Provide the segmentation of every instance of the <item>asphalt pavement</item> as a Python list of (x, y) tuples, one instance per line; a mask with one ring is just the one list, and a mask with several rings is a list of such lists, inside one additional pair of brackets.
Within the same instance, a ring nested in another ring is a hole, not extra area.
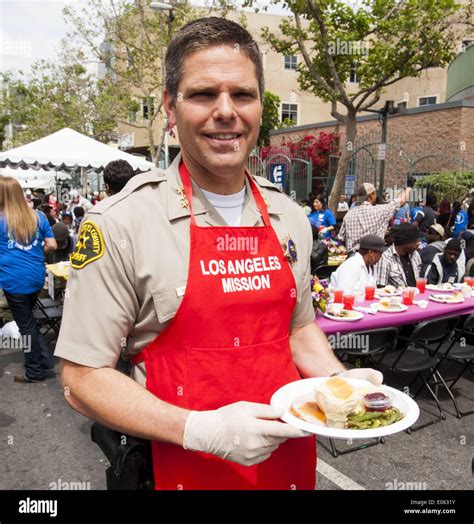
[[(0, 349), (0, 457), (0, 489), (105, 489), (105, 470), (108, 463), (97, 446), (90, 439), (90, 421), (69, 408), (65, 400), (58, 375), (38, 384), (18, 384), (13, 381), (14, 374), (22, 372), (23, 355), (21, 351)], [(317, 481), (317, 488), (321, 490), (348, 489), (384, 490), (389, 489), (418, 489), (465, 490), (474, 488), (473, 466), (474, 416), (468, 416), (460, 420), (455, 417), (452, 403), (444, 393), (442, 404), (448, 414), (446, 420), (411, 434), (404, 432), (386, 438), (385, 443), (334, 458), (326, 449), (327, 439), (320, 438), (317, 445), (319, 459)], [(467, 375), (456, 386), (455, 393), (463, 409), (474, 409), (473, 377)], [(386, 375), (388, 384), (400, 387), (404, 385), (393, 376)], [(424, 395), (418, 404), (437, 413)], [(337, 445), (344, 449), (347, 443), (339, 441)], [(450, 366), (449, 375), (458, 368)], [(431, 416), (422, 411), (422, 417)], [(55, 366), (58, 373), (59, 362)]]

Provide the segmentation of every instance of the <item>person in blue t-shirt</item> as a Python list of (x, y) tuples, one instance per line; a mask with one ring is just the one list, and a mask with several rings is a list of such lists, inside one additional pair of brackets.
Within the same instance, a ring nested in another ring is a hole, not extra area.
[(45, 280), (45, 264), (44, 251), (55, 250), (57, 246), (52, 229), (45, 215), (30, 208), (25, 200), (20, 184), (12, 177), (0, 177), (0, 284), (14, 319), (22, 337), (25, 361), (25, 373), (14, 377), (15, 382), (26, 383), (44, 381), (46, 372), (52, 370), (54, 363), (53, 358), (43, 337), (33, 315), (33, 309)]
[(453, 238), (459, 238), (459, 236), (467, 230), (468, 224), (468, 214), (466, 211), (462, 210), (460, 202), (453, 202), (451, 217), (450, 221), (453, 228)]
[(411, 223), (413, 223), (418, 212), (422, 210), (422, 207), (419, 202), (417, 202), (410, 212), (410, 219)]
[(463, 210), (460, 210), (457, 215), (455, 220), (453, 234), (453, 238), (457, 238), (463, 234), (466, 230), (468, 225), (469, 218), (467, 212)]
[(392, 225), (397, 226), (395, 225), (400, 225), (401, 223), (410, 222), (410, 212), (409, 205), (410, 204), (406, 203), (398, 209), (395, 213)]
[(313, 211), (309, 214), (308, 218), (310, 221), (311, 225), (319, 230), (319, 236), (323, 238), (330, 237), (336, 223), (336, 220), (332, 211), (328, 209), (325, 197), (319, 194), (313, 201)]

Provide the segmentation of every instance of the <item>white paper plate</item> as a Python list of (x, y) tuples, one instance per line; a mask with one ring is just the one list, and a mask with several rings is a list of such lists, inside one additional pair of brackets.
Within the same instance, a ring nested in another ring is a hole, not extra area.
[(364, 316), (365, 315), (361, 312), (357, 312), (359, 311), (352, 310), (353, 315), (355, 316), (347, 317), (340, 317), (334, 316), (326, 312), (324, 314), (325, 317), (331, 320), (338, 321), (348, 322), (357, 321), (363, 318)]
[(457, 290), (456, 288), (450, 289), (445, 289), (436, 285), (429, 284), (425, 286), (427, 290), (432, 291), (444, 293), (452, 293), (456, 291)]
[(385, 313), (400, 313), (405, 311), (409, 308), (408, 307), (407, 305), (401, 304), (395, 309), (389, 309), (380, 307), (379, 303), (375, 303), (377, 304), (373, 304), (373, 306), (378, 312)]
[(389, 293), (381, 292), (381, 290), (376, 290), (375, 295), (376, 297), (381, 298), (385, 298), (395, 296), (401, 296), (402, 294), (401, 290), (396, 291), (392, 293)]
[[(341, 439), (358, 439), (380, 437), (400, 432), (413, 425), (419, 417), (419, 408), (416, 402), (403, 392), (385, 385), (376, 387), (378, 391), (385, 392), (392, 398), (393, 406), (397, 408), (405, 415), (403, 419), (391, 425), (372, 429), (345, 429), (329, 428), (322, 422), (309, 423), (292, 415), (289, 410), (294, 400), (305, 395), (311, 395), (315, 386), (320, 384), (328, 379), (328, 377), (319, 377), (300, 380), (287, 384), (274, 393), (270, 401), (271, 405), (284, 408), (286, 411), (282, 418), (283, 421), (299, 428), (318, 435)], [(354, 387), (367, 387), (374, 388), (374, 385), (363, 379), (343, 378)]]
[(453, 285), (458, 291), (463, 289), (464, 286), (468, 284), (462, 283), (454, 283)]
[(453, 297), (449, 295), (443, 296), (444, 297), (434, 295), (430, 295), (428, 299), (438, 303), (452, 304), (456, 304), (464, 302), (464, 297), (458, 298), (460, 299), (453, 300)]

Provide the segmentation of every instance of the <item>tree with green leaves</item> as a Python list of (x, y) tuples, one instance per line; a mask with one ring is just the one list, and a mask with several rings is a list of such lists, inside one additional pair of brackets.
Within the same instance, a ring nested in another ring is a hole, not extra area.
[(470, 171), (449, 171), (442, 173), (436, 173), (419, 178), (416, 182), (415, 187), (424, 189), (435, 194), (439, 203), (443, 198), (447, 198), (452, 202), (457, 200), (462, 201), (469, 193), (474, 186), (474, 172)]
[(258, 147), (270, 145), (270, 131), (281, 127), (279, 111), (280, 103), (280, 97), (268, 91), (264, 91), (264, 96), (263, 105), (262, 122), (257, 143)]
[[(299, 54), (303, 59), (297, 68), (299, 84), (303, 90), (313, 93), (330, 104), (332, 116), (345, 125), (345, 139), (328, 205), (335, 211), (342, 190), (349, 160), (352, 153), (357, 132), (356, 116), (378, 105), (385, 88), (407, 77), (415, 77), (430, 67), (445, 67), (454, 57), (459, 49), (459, 43), (472, 33), (473, 2), (469, 0), (462, 5), (454, 0), (363, 0), (351, 2), (340, 0), (287, 0), (283, 2), (271, 0), (291, 11), (292, 16), (282, 21), (278, 35), (265, 28), (261, 34), (275, 50), (286, 55)], [(359, 79), (359, 84), (348, 86), (350, 75), (356, 69)], [(254, 4), (253, 0), (246, 0), (246, 7)]]
[(0, 99), (0, 113), (3, 119), (14, 127), (13, 143), (7, 145), (14, 146), (21, 145), (48, 135), (65, 127), (69, 127), (79, 132), (103, 142), (108, 142), (115, 136), (117, 115), (127, 107), (129, 100), (121, 97), (109, 84), (97, 79), (87, 71), (87, 65), (82, 52), (64, 47), (56, 62), (41, 60), (34, 63), (29, 72), (7, 72), (1, 74), (2, 88)]
[(164, 62), (167, 45), (174, 34), (181, 26), (197, 17), (198, 11), (190, 7), (187, 2), (179, 3), (179, 8), (175, 8), (171, 11), (156, 11), (149, 8), (150, 0), (137, 0), (133, 2), (122, 0), (88, 0), (79, 6), (70, 5), (64, 9), (65, 18), (70, 27), (68, 37), (86, 46), (92, 58), (106, 66), (106, 73), (104, 79), (121, 96), (131, 98), (131, 104), (126, 114), (121, 114), (118, 123), (146, 133), (151, 158), (157, 165), (162, 151), (167, 124), (163, 109), (163, 100), (162, 95), (165, 81)]

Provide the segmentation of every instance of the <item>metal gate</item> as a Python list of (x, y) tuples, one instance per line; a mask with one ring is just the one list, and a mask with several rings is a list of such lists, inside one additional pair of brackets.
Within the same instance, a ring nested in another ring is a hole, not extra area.
[(308, 198), (308, 194), (312, 192), (312, 161), (301, 158), (293, 158), (284, 153), (277, 152), (262, 159), (259, 150), (254, 150), (249, 157), (247, 163), (247, 168), (252, 175), (262, 176), (269, 179), (282, 189), (287, 194), (296, 201), (304, 200)]
[(446, 172), (459, 173), (472, 172), (474, 177), (474, 165), (467, 161), (465, 152), (459, 150), (459, 147), (433, 142), (431, 151), (424, 145), (407, 143), (405, 138), (390, 133), (386, 144), (380, 144), (380, 133), (376, 130), (356, 138), (354, 151), (350, 157), (347, 174), (355, 177), (355, 187), (359, 187), (364, 182), (372, 183), (379, 191), (385, 189), (406, 187), (408, 177), (419, 179), (427, 175)]

